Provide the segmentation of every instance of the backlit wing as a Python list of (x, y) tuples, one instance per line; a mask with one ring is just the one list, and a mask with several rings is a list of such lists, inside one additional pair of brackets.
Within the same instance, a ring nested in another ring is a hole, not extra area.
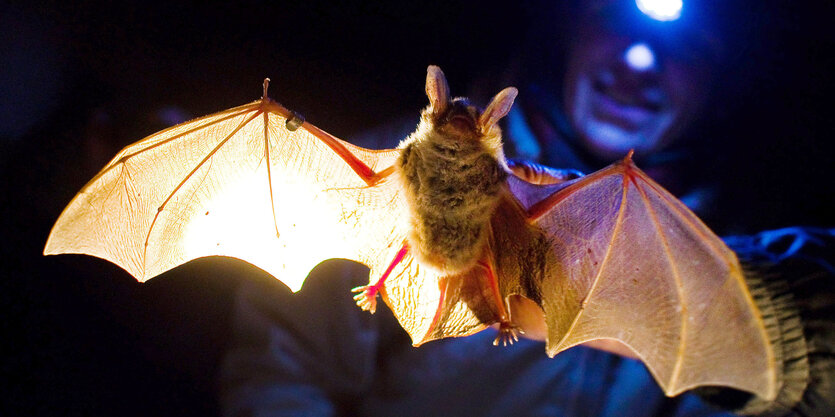
[(553, 186), (539, 187), (519, 181), (510, 183), (514, 194), (527, 211), (533, 224), (548, 238), (550, 249), (539, 268), (547, 272), (531, 277), (520, 273), (505, 275), (507, 294), (518, 293), (533, 299), (543, 308), (548, 328), (548, 354), (553, 355), (572, 346), (596, 339), (615, 339), (630, 347), (644, 362), (668, 396), (702, 385), (728, 386), (755, 393), (766, 399), (773, 399), (779, 387), (778, 365), (768, 328), (772, 326), (756, 304), (735, 254), (679, 201), (643, 173), (628, 159), (557, 189)]
[(341, 141), (302, 120), (272, 100), (267, 98), (169, 128), (126, 147), (74, 197), (51, 230), (44, 254), (85, 253), (117, 263), (142, 282), (195, 258), (218, 255), (240, 258), (269, 272), (294, 290), (298, 290), (311, 268), (326, 258), (346, 258), (366, 264), (374, 271), (390, 259), (389, 248), (401, 244), (405, 235), (396, 221), (401, 211), (396, 182), (388, 174), (400, 151), (363, 149)]

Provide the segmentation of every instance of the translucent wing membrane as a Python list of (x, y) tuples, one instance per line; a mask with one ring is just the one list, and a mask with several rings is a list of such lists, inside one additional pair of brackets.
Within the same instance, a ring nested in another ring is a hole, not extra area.
[(561, 261), (541, 282), (542, 302), (548, 326), (548, 352), (552, 355), (577, 344), (596, 339), (616, 339), (628, 345), (647, 365), (657, 381), (669, 396), (700, 385), (729, 386), (756, 393), (764, 398), (773, 398), (778, 385), (775, 360), (764, 320), (750, 293), (735, 254), (680, 202), (644, 174), (629, 159), (581, 179), (537, 202), (526, 204), (537, 226), (548, 233), (552, 253)]
[(398, 154), (397, 150), (375, 151), (360, 148), (339, 140), (306, 123), (291, 132), (285, 125), (291, 113), (268, 98), (178, 125), (126, 147), (78, 193), (59, 218), (48, 239), (44, 254), (85, 253), (112, 261), (143, 281), (195, 258), (214, 255), (230, 256), (246, 260), (284, 281), (292, 290), (298, 290), (310, 269), (324, 259), (341, 258), (356, 260), (374, 268), (392, 242), (403, 240), (391, 213), (399, 208), (395, 183), (378, 173), (392, 165)]

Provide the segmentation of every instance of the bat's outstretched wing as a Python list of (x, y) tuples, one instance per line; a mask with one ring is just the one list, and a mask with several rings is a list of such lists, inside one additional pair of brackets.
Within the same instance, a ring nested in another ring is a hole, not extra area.
[(779, 386), (778, 358), (769, 335), (772, 317), (759, 310), (735, 254), (679, 201), (638, 169), (628, 157), (624, 161), (562, 186), (536, 186), (517, 180), (509, 182), (511, 190), (525, 210), (531, 223), (541, 231), (550, 248), (538, 267), (543, 273), (525, 274), (506, 267), (505, 294), (519, 293), (537, 302), (543, 309), (548, 330), (547, 353), (553, 355), (572, 346), (596, 339), (615, 339), (630, 347), (644, 362), (668, 396), (702, 385), (728, 386), (758, 394), (761, 398), (774, 399)]
[(297, 291), (312, 267), (328, 258), (343, 258), (360, 261), (378, 274), (402, 243), (406, 232), (398, 230), (400, 205), (396, 184), (388, 174), (400, 151), (396, 150), (374, 151), (353, 146), (318, 129), (265, 96), (262, 100), (207, 116), (167, 129), (126, 147), (74, 197), (51, 230), (44, 254), (84, 253), (115, 262), (142, 282), (195, 258), (214, 255), (237, 257), (265, 270)]

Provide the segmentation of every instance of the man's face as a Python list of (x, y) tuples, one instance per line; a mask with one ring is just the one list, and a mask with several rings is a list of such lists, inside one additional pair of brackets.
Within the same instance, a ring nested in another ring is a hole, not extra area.
[(652, 44), (628, 35), (619, 34), (595, 24), (583, 25), (570, 52), (566, 77), (566, 107), (570, 120), (585, 146), (599, 157), (610, 159), (622, 157), (632, 148), (639, 155), (658, 151), (679, 139), (681, 133), (697, 115), (705, 100), (710, 78), (710, 70), (704, 62), (685, 58), (678, 54), (666, 53)]

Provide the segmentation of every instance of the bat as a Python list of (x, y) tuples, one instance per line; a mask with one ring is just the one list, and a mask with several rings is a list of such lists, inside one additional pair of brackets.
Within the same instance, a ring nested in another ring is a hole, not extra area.
[(326, 133), (268, 97), (266, 79), (261, 100), (171, 127), (124, 148), (78, 193), (60, 215), (47, 240), (44, 254), (82, 253), (110, 260), (142, 282), (197, 257), (228, 256), (242, 259), (270, 273), (297, 292), (310, 269), (327, 258), (346, 258), (370, 267), (369, 285), (353, 289), (358, 306), (374, 313), (378, 296), (388, 305), (415, 345), (441, 338), (470, 335), (497, 323), (499, 331), (495, 344), (516, 341), (518, 331), (509, 307), (510, 297), (524, 297), (542, 310), (547, 328), (546, 349), (548, 356), (589, 341), (618, 340), (642, 360), (668, 396), (702, 385), (735, 387), (771, 401), (782, 385), (781, 351), (774, 346), (773, 314), (757, 304), (757, 290), (749, 287), (735, 254), (685, 206), (635, 166), (630, 156), (590, 175), (565, 182), (529, 165), (511, 165), (503, 154), (499, 120), (508, 113), (518, 92), (512, 86), (497, 93), (483, 111), (464, 98), (451, 98), (446, 78), (437, 66), (428, 67), (425, 92), (430, 100), (415, 131), (395, 149), (371, 150), (355, 146)]

